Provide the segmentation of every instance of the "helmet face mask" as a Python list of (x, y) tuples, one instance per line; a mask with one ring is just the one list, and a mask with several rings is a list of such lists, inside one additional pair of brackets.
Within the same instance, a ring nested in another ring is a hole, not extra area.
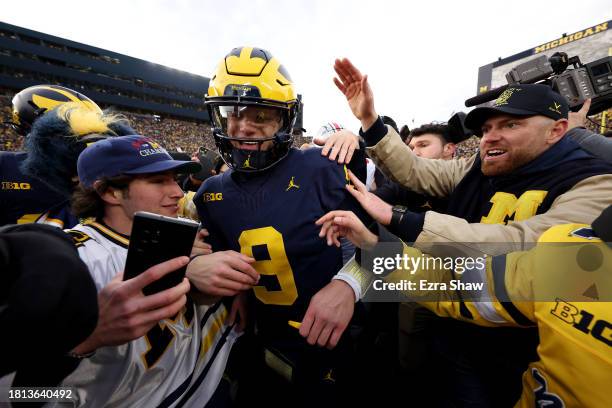
[(271, 137), (276, 133), (280, 131), (291, 133), (285, 124), (286, 120), (283, 110), (275, 108), (249, 105), (217, 105), (213, 107), (215, 127), (219, 128), (227, 135), (234, 138), (238, 138), (242, 137), (241, 132), (256, 136)]
[(265, 170), (273, 166), (285, 157), (288, 153), (293, 141), (292, 131), (296, 119), (299, 104), (287, 72), (269, 52), (256, 48), (243, 47), (232, 50), (219, 65), (210, 82), (205, 102), (214, 127), (213, 134), (221, 155), (229, 167), (239, 172), (253, 172)]

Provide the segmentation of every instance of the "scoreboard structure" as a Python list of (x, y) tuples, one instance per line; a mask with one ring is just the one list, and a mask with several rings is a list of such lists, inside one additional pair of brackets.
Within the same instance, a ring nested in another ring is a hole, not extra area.
[[(505, 58), (501, 58), (496, 61), (480, 67), (478, 73), (478, 78), (476, 94), (481, 94), (507, 84), (506, 74), (518, 65), (543, 55), (549, 57), (558, 52), (565, 52), (569, 57), (578, 56), (582, 63), (588, 63), (612, 55), (612, 19), (570, 34), (564, 34), (560, 37)], [(610, 110), (600, 113), (602, 122), (601, 133), (605, 131), (605, 123), (611, 120)]]
[(608, 56), (612, 56), (612, 20), (605, 22), (568, 35), (564, 35), (558, 38), (535, 47), (480, 67), (478, 74), (477, 95), (506, 84), (507, 83), (505, 76), (513, 67), (543, 54), (549, 57), (556, 52), (565, 52), (569, 57), (578, 56), (583, 64)]

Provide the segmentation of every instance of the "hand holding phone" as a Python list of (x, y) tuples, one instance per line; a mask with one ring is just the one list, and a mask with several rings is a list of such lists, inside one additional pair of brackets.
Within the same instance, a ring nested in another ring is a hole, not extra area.
[[(124, 281), (137, 276), (152, 266), (177, 257), (190, 255), (200, 223), (185, 219), (174, 218), (146, 212), (135, 212), (130, 242), (124, 273)], [(145, 295), (150, 295), (175, 286), (181, 283), (185, 274), (186, 266), (168, 274), (142, 289)]]

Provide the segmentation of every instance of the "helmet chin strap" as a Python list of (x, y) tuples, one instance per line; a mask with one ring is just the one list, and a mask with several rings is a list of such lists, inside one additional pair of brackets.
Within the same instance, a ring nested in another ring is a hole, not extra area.
[(234, 149), (232, 156), (233, 166), (234, 170), (242, 172), (255, 172), (264, 170), (271, 166), (266, 164), (274, 161), (273, 152), (270, 150), (254, 150)]

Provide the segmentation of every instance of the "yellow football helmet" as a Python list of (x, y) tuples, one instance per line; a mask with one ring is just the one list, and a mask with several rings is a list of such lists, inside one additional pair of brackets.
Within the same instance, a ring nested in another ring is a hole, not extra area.
[(90, 99), (84, 95), (71, 89), (55, 85), (36, 85), (25, 89), (16, 94), (12, 100), (12, 120), (11, 124), (18, 134), (25, 136), (29, 133), (33, 123), (39, 116), (61, 104), (68, 102), (76, 102), (91, 110), (101, 113), (103, 112), (98, 105)]
[[(250, 47), (239, 47), (233, 49), (219, 64), (209, 83), (208, 93), (205, 97), (205, 103), (214, 126), (213, 135), (220, 152), (227, 165), (237, 171), (251, 172), (268, 169), (286, 156), (293, 142), (292, 132), (297, 116), (300, 103), (289, 74), (279, 61), (267, 51), (260, 48)], [(279, 111), (281, 119), (280, 129), (272, 136), (266, 139), (256, 139), (258, 150), (242, 150), (234, 146), (230, 141), (256, 143), (251, 139), (245, 139), (228, 134), (228, 116), (233, 115), (237, 117), (248, 107), (270, 108)], [(265, 151), (261, 149), (263, 142), (273, 141), (272, 148)]]

